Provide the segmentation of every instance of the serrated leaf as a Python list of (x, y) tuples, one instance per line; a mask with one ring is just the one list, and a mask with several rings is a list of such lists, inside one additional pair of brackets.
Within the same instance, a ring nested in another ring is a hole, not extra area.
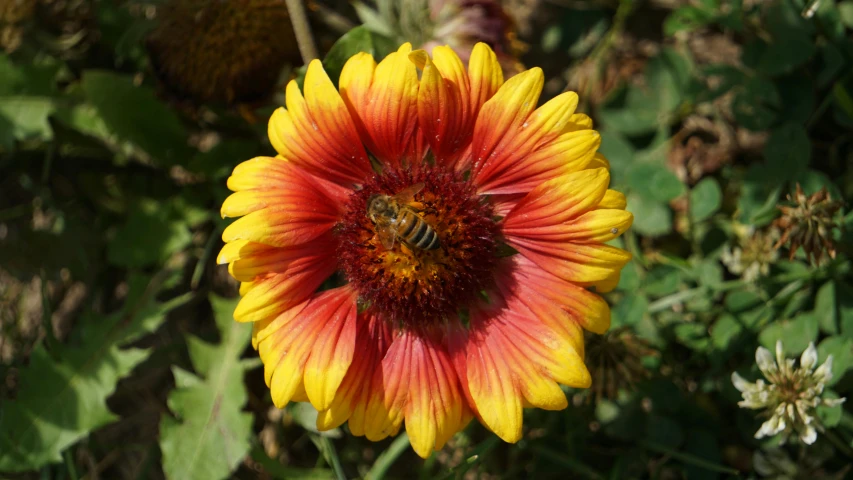
[(135, 85), (130, 77), (105, 71), (85, 71), (82, 80), (82, 89), (88, 100), (94, 107), (112, 135), (131, 144), (144, 152), (160, 164), (168, 165), (190, 157), (191, 150), (187, 145), (187, 131), (174, 111), (160, 101), (151, 88), (143, 85)]
[(251, 337), (251, 326), (233, 321), (233, 311), (237, 301), (211, 297), (215, 320), (221, 334), (221, 343), (210, 344), (191, 336), (188, 342), (190, 358), (196, 374), (173, 368), (177, 387), (168, 397), (168, 407), (175, 416), (163, 415), (160, 426), (160, 445), (163, 456), (163, 468), (167, 478), (183, 480), (225, 478), (229, 476), (250, 450), (252, 415), (242, 411), (247, 400), (247, 393), (243, 381), (244, 367), (239, 360)]
[(21, 370), (19, 380), (20, 386), (15, 400), (0, 402), (0, 471), (24, 471), (37, 469), (48, 463), (60, 461), (62, 451), (87, 436), (90, 432), (115, 420), (116, 416), (107, 408), (106, 399), (114, 392), (117, 382), (148, 356), (149, 351), (145, 349), (120, 349), (121, 346), (156, 328), (164, 319), (167, 312), (183, 302), (185, 298), (177, 299), (160, 305), (151, 303), (154, 292), (147, 281), (131, 281), (125, 310), (105, 317), (92, 314), (82, 321), (87, 333), (83, 337), (84, 343), (61, 345), (56, 351), (48, 352), (43, 345), (34, 349), (29, 365)]
[(183, 200), (179, 198), (173, 203), (159, 203), (148, 200), (137, 202), (133, 207), (126, 220), (108, 246), (107, 256), (111, 264), (133, 268), (140, 268), (156, 263), (163, 263), (171, 255), (187, 246), (191, 241), (191, 235), (186, 221), (178, 216), (175, 206)]

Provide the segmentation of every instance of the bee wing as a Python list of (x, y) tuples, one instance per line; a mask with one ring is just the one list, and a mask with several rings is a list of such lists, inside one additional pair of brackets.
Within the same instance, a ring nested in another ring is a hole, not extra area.
[(424, 188), (424, 183), (422, 182), (413, 185), (404, 189), (393, 196), (392, 198), (399, 203), (406, 204), (410, 203), (414, 200), (414, 196)]
[(392, 225), (388, 224), (377, 224), (375, 231), (379, 239), (383, 246), (386, 250), (390, 250), (394, 248), (396, 237), (396, 232)]

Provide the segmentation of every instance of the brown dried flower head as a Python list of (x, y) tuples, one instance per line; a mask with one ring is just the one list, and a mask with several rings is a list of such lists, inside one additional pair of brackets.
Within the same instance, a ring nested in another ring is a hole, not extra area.
[(284, 0), (171, 0), (157, 10), (158, 25), (148, 37), (146, 45), (154, 72), (164, 85), (177, 96), (191, 99), (199, 103), (211, 102), (228, 104), (251, 103), (263, 100), (273, 92), (282, 68), (288, 62), (298, 62), (299, 56), (290, 20)]
[(803, 247), (808, 261), (812, 264), (819, 264), (825, 251), (833, 260), (836, 256), (836, 252), (832, 237), (832, 231), (839, 226), (834, 220), (834, 216), (844, 204), (840, 201), (833, 201), (825, 187), (807, 197), (798, 182), (794, 195), (789, 194), (786, 199), (793, 204), (777, 206), (783, 214), (774, 221), (774, 225), (781, 230), (781, 237), (773, 247), (777, 249), (787, 244), (789, 249), (789, 259), (793, 259), (798, 248)]
[(620, 390), (632, 390), (637, 382), (648, 378), (652, 375), (643, 364), (642, 358), (648, 356), (655, 356), (659, 354), (646, 341), (633, 334), (629, 327), (622, 327), (611, 330), (603, 335), (588, 335), (587, 340), (586, 357), (593, 379), (592, 389), (594, 390), (596, 404), (603, 398), (612, 399), (616, 398)]

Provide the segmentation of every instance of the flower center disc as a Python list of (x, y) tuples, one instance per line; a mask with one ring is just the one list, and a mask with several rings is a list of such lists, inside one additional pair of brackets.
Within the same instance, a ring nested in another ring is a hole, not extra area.
[[(451, 173), (436, 169), (423, 169), (417, 172), (391, 172), (375, 176), (350, 197), (345, 214), (337, 230), (339, 241), (338, 252), (339, 266), (352, 286), (356, 288), (362, 300), (390, 319), (421, 322), (440, 319), (465, 307), (490, 280), (495, 261), (496, 238), (498, 231), (490, 204), (477, 195), (472, 185)], [(368, 203), (375, 194), (392, 196), (420, 182), (424, 185), (411, 203), (401, 207), (414, 213), (436, 233), (439, 244), (435, 249), (418, 248), (413, 241), (417, 228), (413, 228), (407, 235), (395, 229), (393, 248), (387, 249), (380, 237), (382, 227), (368, 217)]]

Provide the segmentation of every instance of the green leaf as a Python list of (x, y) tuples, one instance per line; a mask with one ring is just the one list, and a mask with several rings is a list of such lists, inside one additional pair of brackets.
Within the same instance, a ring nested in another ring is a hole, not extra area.
[(15, 400), (5, 400), (0, 403), (0, 471), (20, 471), (35, 470), (48, 463), (60, 461), (62, 451), (84, 438), (92, 431), (116, 420), (116, 416), (107, 408), (106, 400), (115, 389), (118, 382), (149, 355), (149, 350), (136, 348), (124, 349), (120, 347), (157, 328), (165, 318), (166, 312), (187, 301), (187, 296), (162, 304), (151, 303), (155, 291), (148, 282), (132, 279), (125, 309), (108, 316), (90, 314), (84, 315), (82, 342), (62, 345), (56, 351), (48, 352), (42, 344), (34, 350), (28, 366), (20, 371), (19, 386)]
[[(819, 405), (816, 410), (822, 425), (828, 428), (832, 428), (836, 426), (840, 423), (843, 416), (844, 415), (843, 404), (839, 404), (834, 406)], [(822, 396), (827, 399), (835, 399), (839, 398), (839, 395), (830, 390), (826, 390)]]
[(707, 327), (699, 323), (680, 323), (674, 327), (674, 332), (679, 341), (690, 348), (699, 351), (705, 351), (710, 345), (710, 340)]
[(604, 130), (600, 132), (602, 141), (599, 151), (610, 161), (612, 181), (614, 185), (620, 185), (626, 182), (627, 173), (633, 164), (634, 148), (630, 142), (623, 136), (617, 132)]
[(714, 11), (688, 5), (689, 6), (683, 6), (675, 10), (664, 22), (664, 34), (667, 36), (672, 36), (680, 32), (689, 32), (695, 30), (711, 23), (715, 20), (715, 16)]
[(710, 217), (720, 208), (722, 201), (722, 192), (717, 182), (714, 178), (708, 177), (700, 181), (690, 192), (690, 214), (694, 222), (700, 222)]
[(49, 57), (42, 62), (31, 64), (21, 62), (15, 63), (6, 55), (0, 54), (0, 97), (5, 96), (25, 95), (30, 96), (52, 96), (57, 93), (56, 78), (62, 66), (53, 59)]
[(635, 192), (647, 199), (660, 202), (668, 202), (683, 194), (686, 190), (685, 186), (672, 171), (662, 165), (643, 163), (636, 163), (628, 172), (627, 182), (632, 192)]
[(772, 130), (764, 149), (764, 153), (767, 170), (773, 175), (772, 180), (779, 181), (798, 179), (806, 170), (810, 161), (811, 151), (811, 144), (807, 133), (804, 127), (795, 123), (789, 122)]
[(712, 344), (718, 349), (722, 350), (726, 349), (731, 341), (738, 337), (743, 330), (741, 323), (733, 316), (729, 314), (724, 314), (715, 322), (711, 329), (711, 336)]
[(251, 414), (242, 411), (247, 400), (247, 394), (243, 379), (245, 367), (240, 363), (240, 356), (248, 345), (252, 330), (250, 326), (233, 321), (233, 311), (237, 301), (210, 297), (215, 319), (221, 335), (221, 342), (215, 346), (194, 337), (188, 339), (189, 354), (197, 375), (173, 366), (177, 388), (169, 394), (167, 404), (175, 417), (163, 415), (160, 426), (160, 445), (163, 456), (163, 469), (167, 478), (180, 480), (228, 478), (249, 451), (252, 420)]
[(648, 273), (641, 288), (648, 294), (654, 297), (667, 295), (677, 291), (683, 276), (683, 271), (673, 266), (665, 265), (655, 265)]
[(750, 130), (758, 131), (770, 128), (777, 118), (781, 102), (779, 94), (774, 83), (766, 79), (756, 76), (746, 79), (742, 89), (738, 89), (732, 103), (732, 110), (736, 123)]
[(759, 335), (759, 340), (760, 344), (769, 349), (773, 350), (777, 341), (781, 340), (783, 344), (785, 352), (790, 355), (796, 355), (801, 353), (808, 347), (809, 343), (814, 341), (817, 337), (818, 331), (817, 321), (811, 312), (806, 312), (798, 315), (792, 319), (778, 320), (764, 328)]
[(191, 241), (191, 236), (187, 223), (176, 214), (172, 204), (160, 203), (149, 200), (144, 200), (135, 203), (124, 224), (120, 228), (108, 246), (107, 257), (112, 264), (133, 268), (140, 268), (156, 263), (163, 263), (174, 253), (186, 247)]
[(838, 323), (836, 301), (836, 289), (834, 281), (828, 281), (818, 291), (815, 300), (815, 308), (814, 313), (821, 330), (829, 334), (833, 334), (838, 333)]
[(848, 28), (853, 28), (853, 1), (849, 0), (845, 0), (838, 3), (836, 7), (840, 16), (842, 23)]
[(132, 78), (110, 72), (89, 70), (83, 73), (82, 88), (88, 100), (95, 108), (112, 135), (122, 141), (126, 141), (147, 154), (162, 165), (170, 165), (191, 157), (191, 150), (187, 144), (187, 131), (175, 112), (159, 100), (152, 89), (143, 85), (135, 85)]
[(684, 442), (684, 432), (680, 425), (675, 421), (666, 416), (651, 414), (647, 420), (646, 435), (646, 439), (661, 445), (671, 448), (676, 448)]
[(0, 135), (7, 136), (12, 139), (23, 140), (34, 138), (46, 140), (52, 138), (52, 130), (48, 122), (48, 117), (54, 110), (53, 100), (45, 97), (10, 96), (8, 97), (0, 97), (0, 118), (9, 126), (3, 126), (4, 132)]
[(843, 336), (853, 339), (853, 287), (846, 283), (838, 282), (836, 285), (836, 297), (837, 313), (840, 325), (840, 329)]
[(658, 201), (648, 200), (639, 195), (633, 194), (629, 194), (627, 200), (627, 210), (631, 212), (634, 216), (633, 230), (643, 235), (650, 236), (659, 236), (667, 234), (672, 231), (672, 214), (668, 206)]
[(752, 164), (744, 177), (740, 195), (738, 199), (738, 209), (742, 223), (758, 226), (762, 226), (771, 222), (778, 214), (777, 204), (782, 188), (778, 181), (774, 181), (774, 174), (770, 171), (772, 167), (766, 165)]
[(337, 40), (330, 49), (323, 61), (323, 65), (333, 83), (337, 84), (344, 65), (349, 58), (358, 53), (365, 52), (370, 54), (379, 59), (391, 52), (393, 48), (391, 40), (363, 25), (352, 29)]
[(606, 102), (601, 105), (598, 112), (598, 116), (604, 128), (631, 136), (647, 134), (655, 131), (661, 122), (660, 115), (660, 102), (654, 92), (637, 86), (630, 86), (621, 89), (610, 95)]
[(635, 325), (641, 321), (648, 308), (649, 303), (646, 296), (641, 294), (630, 294), (625, 296), (613, 307), (612, 314), (613, 327), (625, 325)]
[(830, 354), (833, 356), (832, 373), (833, 377), (828, 383), (828, 385), (835, 385), (845, 374), (849, 370), (853, 367), (853, 339), (835, 336), (824, 339), (818, 346), (819, 361), (822, 364)]

